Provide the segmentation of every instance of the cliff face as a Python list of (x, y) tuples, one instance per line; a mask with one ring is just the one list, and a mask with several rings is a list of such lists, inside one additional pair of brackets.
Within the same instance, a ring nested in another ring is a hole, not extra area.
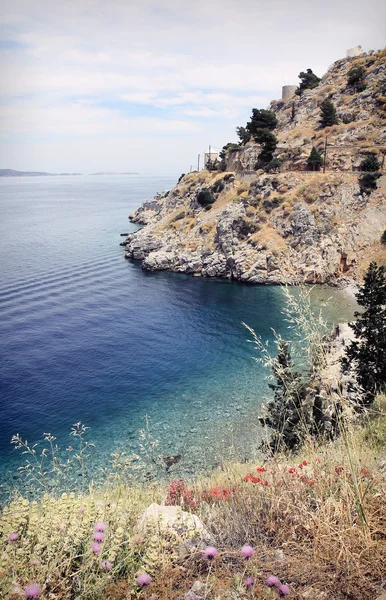
[[(361, 277), (371, 259), (386, 263), (386, 247), (379, 242), (386, 227), (386, 175), (378, 178), (376, 190), (365, 190), (359, 184), (360, 173), (355, 172), (368, 151), (377, 152), (381, 164), (386, 145), (386, 125), (380, 93), (386, 85), (385, 51), (359, 59), (366, 70), (366, 89), (358, 93), (347, 85), (347, 73), (359, 60), (348, 59), (337, 61), (323, 78), (319, 86), (288, 102), (272, 102), (271, 107), (277, 114), (279, 124), (275, 132), (280, 142), (276, 154), (282, 161), (280, 172), (271, 175), (256, 169), (260, 147), (250, 143), (239, 150), (227, 154), (227, 173), (200, 172), (187, 175), (170, 191), (144, 203), (131, 217), (132, 222), (144, 224), (143, 228), (129, 235), (125, 243), (127, 258), (140, 259), (145, 270), (166, 270), (189, 273), (199, 276), (224, 277), (252, 283), (335, 283), (345, 279), (355, 280)], [(303, 171), (312, 146), (322, 147), (326, 134), (328, 138), (327, 173)], [(319, 130), (320, 102), (330, 96), (337, 109), (340, 124)]]

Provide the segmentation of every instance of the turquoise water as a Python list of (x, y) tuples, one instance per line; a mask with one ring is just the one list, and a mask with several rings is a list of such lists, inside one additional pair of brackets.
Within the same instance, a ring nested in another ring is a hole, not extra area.
[[(89, 436), (94, 443), (94, 473), (106, 465), (112, 452), (123, 450), (129, 454), (138, 450), (138, 432), (149, 415), (151, 433), (158, 441), (161, 454), (181, 454), (181, 460), (172, 470), (175, 476), (191, 474), (229, 457), (250, 458), (256, 454), (260, 436), (258, 421), (259, 406), (269, 395), (265, 370), (253, 359), (254, 353), (242, 321), (248, 323), (264, 339), (272, 340), (272, 328), (284, 335), (289, 332), (282, 315), (283, 295), (279, 287), (255, 287), (166, 273), (144, 273), (138, 264), (124, 259), (120, 233), (133, 230), (127, 219), (129, 213), (146, 198), (173, 185), (176, 177), (105, 176), (0, 179), (0, 240), (1, 262), (0, 311), (0, 379), (1, 383), (0, 466), (5, 481), (7, 472), (21, 464), (21, 458), (10, 444), (12, 435), (18, 433), (32, 443), (41, 439), (44, 431), (56, 435), (61, 448), (73, 441), (68, 435), (73, 423), (80, 421), (90, 427)], [(344, 295), (320, 288), (316, 295), (315, 304), (332, 295), (334, 299), (330, 313), (338, 320), (352, 314), (353, 303)]]

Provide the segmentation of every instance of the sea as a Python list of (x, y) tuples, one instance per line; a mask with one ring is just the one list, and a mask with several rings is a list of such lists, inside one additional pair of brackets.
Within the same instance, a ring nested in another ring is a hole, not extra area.
[[(10, 442), (14, 434), (35, 447), (38, 458), (44, 446), (44, 437), (50, 432), (64, 457), (67, 447), (75, 447), (80, 440), (69, 433), (76, 422), (88, 427), (85, 436), (93, 446), (86, 448), (92, 465), (87, 476), (93, 480), (108, 470), (114, 457), (125, 456), (146, 465), (149, 480), (165, 461), (165, 474), (170, 477), (189, 477), (232, 459), (244, 461), (256, 459), (263, 434), (258, 420), (262, 404), (271, 397), (267, 372), (243, 322), (249, 324), (274, 353), (273, 330), (287, 339), (294, 336), (282, 312), (286, 300), (279, 286), (251, 286), (225, 280), (214, 280), (164, 272), (145, 273), (138, 262), (125, 260), (121, 234), (138, 228), (129, 222), (128, 215), (146, 199), (173, 186), (178, 176), (107, 175), (0, 178), (0, 479), (4, 488), (10, 483), (23, 485), (23, 474), (18, 470), (31, 455), (25, 455)], [(315, 310), (323, 309), (330, 324), (352, 318), (356, 302), (345, 293), (321, 285), (312, 291)], [(177, 457), (170, 467), (165, 456)]]

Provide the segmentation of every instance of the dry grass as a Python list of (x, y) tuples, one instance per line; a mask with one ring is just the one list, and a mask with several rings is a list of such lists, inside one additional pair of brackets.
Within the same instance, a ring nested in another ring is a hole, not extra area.
[[(24, 599), (23, 587), (34, 580), (43, 588), (39, 599), (117, 599), (134, 598), (169, 600), (182, 598), (196, 581), (203, 582), (206, 600), (274, 598), (277, 594), (269, 595), (265, 583), (267, 576), (274, 574), (290, 586), (292, 598), (318, 598), (328, 600), (374, 600), (382, 591), (386, 575), (386, 484), (377, 468), (376, 455), (384, 451), (386, 444), (386, 397), (380, 397), (367, 425), (346, 432), (345, 438), (319, 446), (308, 442), (299, 455), (277, 456), (263, 465), (226, 463), (210, 474), (190, 483), (192, 507), (203, 523), (219, 553), (212, 563), (203, 556), (202, 546), (188, 543), (181, 532), (163, 531), (152, 526), (145, 531), (138, 526), (140, 514), (149, 503), (165, 499), (166, 489), (160, 483), (144, 488), (124, 485), (116, 481), (102, 490), (82, 495), (68, 494), (56, 499), (46, 496), (36, 503), (20, 499), (4, 509), (0, 525), (0, 595), (15, 600)], [(95, 522), (102, 520), (107, 524), (101, 556), (92, 555), (91, 546)], [(140, 570), (150, 572), (153, 582), (142, 591), (136, 586), (135, 577)], [(243, 544), (251, 544), (256, 551), (247, 562), (239, 553)], [(112, 560), (113, 568), (107, 573), (100, 569), (101, 559)], [(245, 576), (252, 576), (255, 581), (253, 589), (247, 591), (243, 585)], [(18, 542), (8, 542), (7, 535), (13, 532), (20, 534)], [(361, 520), (357, 494), (367, 520)]]

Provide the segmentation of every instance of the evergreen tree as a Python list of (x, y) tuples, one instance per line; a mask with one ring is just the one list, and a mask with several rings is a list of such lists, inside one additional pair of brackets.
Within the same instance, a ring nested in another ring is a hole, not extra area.
[(348, 372), (351, 368), (355, 371), (358, 382), (364, 391), (364, 397), (361, 404), (368, 407), (374, 399), (376, 393), (386, 389), (386, 268), (378, 265), (372, 261), (366, 274), (363, 285), (356, 295), (358, 304), (363, 307), (364, 311), (355, 313), (357, 321), (350, 325), (354, 332), (356, 338), (346, 350), (346, 354), (342, 361), (343, 372)]
[(259, 159), (265, 164), (271, 162), (273, 158), (273, 153), (277, 146), (277, 140), (276, 136), (267, 129), (257, 129), (254, 134), (254, 138), (256, 142), (262, 144), (262, 150), (259, 155)]
[(300, 96), (304, 90), (308, 89), (312, 89), (318, 86), (321, 79), (314, 74), (312, 70), (309, 67), (306, 72), (300, 72), (299, 77), (301, 82), (295, 93)]
[(244, 127), (237, 127), (236, 130), (236, 132), (241, 142), (241, 144), (245, 144), (249, 141), (251, 137), (251, 133)]
[(267, 404), (267, 415), (259, 420), (264, 424), (269, 426), (273, 430), (270, 445), (273, 451), (284, 449), (294, 449), (300, 444), (304, 433), (304, 429), (301, 424), (302, 416), (302, 407), (305, 397), (305, 388), (300, 374), (295, 372), (288, 342), (280, 339), (278, 342), (278, 354), (272, 365), (273, 373), (276, 379), (276, 383), (268, 385), (274, 392), (274, 399)]
[(321, 116), (320, 123), (322, 128), (327, 127), (338, 124), (338, 119), (335, 107), (331, 100), (325, 99), (321, 105)]
[(307, 160), (307, 165), (310, 170), (315, 171), (319, 170), (321, 166), (323, 163), (323, 158), (322, 156), (315, 147), (313, 147), (309, 156)]
[(258, 109), (252, 108), (252, 115), (250, 120), (246, 126), (246, 130), (250, 133), (251, 137), (255, 135), (257, 130), (264, 129), (271, 131), (275, 129), (277, 125), (277, 118), (274, 112), (267, 110), (262, 109)]

